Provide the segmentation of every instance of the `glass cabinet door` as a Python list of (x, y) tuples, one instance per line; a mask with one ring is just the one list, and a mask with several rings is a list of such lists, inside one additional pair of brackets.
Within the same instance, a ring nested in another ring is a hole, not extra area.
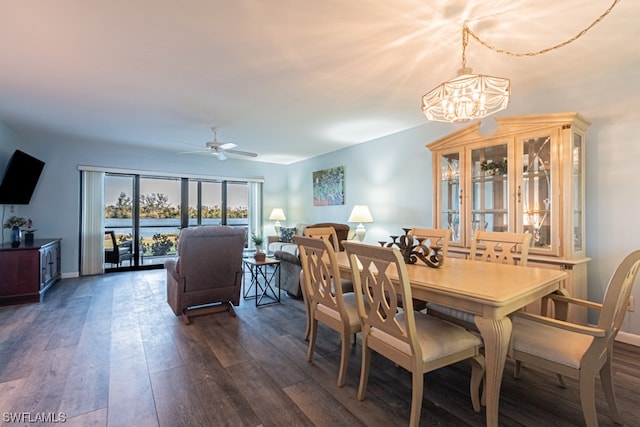
[(509, 219), (508, 215), (509, 199), (509, 185), (507, 160), (508, 154), (508, 144), (505, 143), (471, 150), (471, 201), (470, 232), (470, 239), (477, 230), (504, 232), (509, 231)]
[(461, 197), (460, 176), (460, 170), (461, 162), (460, 153), (450, 153), (442, 156), (441, 161), (442, 178), (441, 181), (442, 185), (441, 192), (441, 227), (451, 229), (452, 231), (451, 241), (461, 243), (460, 222), (460, 201)]
[(532, 234), (531, 247), (547, 250), (552, 250), (552, 211), (551, 207), (552, 195), (552, 175), (554, 167), (551, 157), (551, 136), (527, 138), (522, 141), (522, 180), (517, 192), (517, 202), (521, 207), (523, 232), (528, 232)]
[(583, 139), (582, 135), (575, 133), (573, 135), (572, 158), (572, 180), (573, 222), (572, 226), (573, 234), (573, 247), (574, 253), (581, 253), (584, 249), (584, 239), (583, 235), (584, 231), (583, 216), (582, 208), (583, 204), (582, 196), (583, 192)]

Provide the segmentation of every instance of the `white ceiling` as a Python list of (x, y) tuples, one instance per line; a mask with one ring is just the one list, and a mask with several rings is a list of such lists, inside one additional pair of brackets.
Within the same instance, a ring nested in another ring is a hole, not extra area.
[[(89, 141), (112, 141), (178, 152), (202, 148), (213, 137), (209, 127), (218, 126), (218, 141), (238, 143), (238, 150), (258, 152), (257, 160), (286, 164), (425, 124), (420, 108), (420, 96), (456, 74), (461, 65), (461, 30), (464, 20), (475, 19), (469, 26), (484, 39), (500, 48), (524, 52), (547, 48), (575, 36), (612, 4), (612, 0), (321, 0), (186, 0), (45, 0), (0, 1), (0, 120), (18, 132), (47, 132), (73, 135)], [(470, 39), (466, 63), (479, 73), (511, 77), (514, 92), (531, 93), (557, 83), (559, 78), (575, 78), (584, 73), (601, 73), (638, 64), (640, 3), (636, 0), (621, 1), (608, 17), (573, 44), (534, 58), (520, 58), (495, 53)]]

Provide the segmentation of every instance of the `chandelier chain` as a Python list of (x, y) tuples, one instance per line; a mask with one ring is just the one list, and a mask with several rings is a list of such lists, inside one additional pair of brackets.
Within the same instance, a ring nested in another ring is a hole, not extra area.
[(483, 40), (474, 32), (468, 27), (467, 23), (463, 24), (462, 35), (462, 67), (466, 68), (466, 48), (468, 44), (469, 36), (473, 37), (477, 42), (489, 49), (499, 53), (514, 57), (535, 56), (555, 50), (565, 46), (573, 42), (582, 36), (606, 17), (621, 0), (614, 0), (610, 7), (588, 26), (571, 38), (554, 46), (532, 52), (515, 52), (498, 48), (491, 44)]

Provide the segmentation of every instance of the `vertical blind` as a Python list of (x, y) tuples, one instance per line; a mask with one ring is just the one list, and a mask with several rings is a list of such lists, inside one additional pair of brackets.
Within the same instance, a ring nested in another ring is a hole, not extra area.
[(81, 173), (81, 192), (82, 196), (81, 207), (81, 216), (80, 251), (81, 255), (80, 264), (80, 275), (103, 274), (104, 255), (104, 172), (83, 170)]

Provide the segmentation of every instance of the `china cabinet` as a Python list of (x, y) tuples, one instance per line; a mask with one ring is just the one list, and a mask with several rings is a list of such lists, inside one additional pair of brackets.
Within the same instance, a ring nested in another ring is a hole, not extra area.
[[(588, 258), (585, 253), (585, 210), (584, 193), (585, 135), (590, 123), (578, 113), (556, 113), (552, 114), (494, 118), (498, 126), (492, 135), (483, 135), (477, 122), (426, 145), (432, 153), (434, 192), (433, 216), (436, 228), (451, 228), (452, 240), (449, 247), (449, 255), (462, 257), (468, 254), (473, 234), (476, 230), (520, 232), (528, 232), (532, 234), (528, 265), (566, 270), (570, 274), (565, 286), (573, 296), (587, 299), (586, 283)], [(569, 315), (573, 321), (586, 321), (586, 311), (574, 311)]]

